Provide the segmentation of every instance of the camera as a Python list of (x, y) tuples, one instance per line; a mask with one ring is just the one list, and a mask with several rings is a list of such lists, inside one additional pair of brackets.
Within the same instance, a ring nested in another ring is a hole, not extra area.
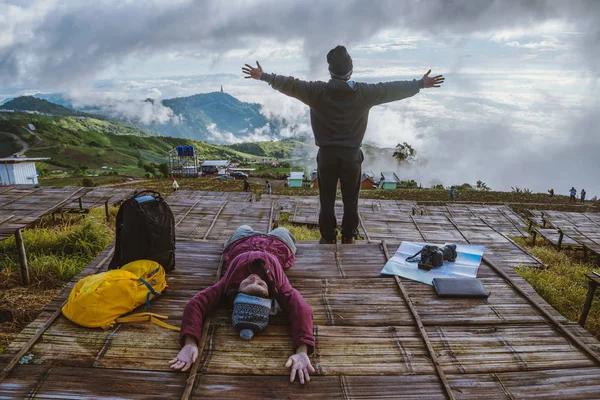
[(419, 252), (412, 256), (407, 258), (405, 261), (414, 262), (417, 255), (421, 255), (420, 259), (418, 262), (418, 268), (429, 271), (430, 269), (441, 267), (445, 261), (453, 262), (457, 259), (456, 244), (449, 244), (440, 249), (438, 246), (430, 245), (425, 245)]

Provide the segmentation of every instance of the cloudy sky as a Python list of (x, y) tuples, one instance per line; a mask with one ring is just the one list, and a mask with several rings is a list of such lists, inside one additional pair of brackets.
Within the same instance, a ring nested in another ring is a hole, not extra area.
[[(262, 103), (264, 115), (287, 118), (300, 132), (310, 132), (307, 107), (270, 89), (265, 83), (243, 79), (239, 70), (243, 63), (260, 60), (266, 71), (310, 79), (327, 79), (326, 51), (338, 44), (346, 45), (354, 61), (354, 80), (369, 82), (420, 78), (428, 68), (447, 77), (443, 88), (424, 90), (413, 98), (372, 109), (365, 141), (383, 147), (406, 141), (418, 150), (418, 161), (411, 167), (396, 168), (401, 177), (418, 179), (425, 186), (440, 182), (446, 185), (483, 180), (493, 189), (510, 190), (511, 185), (543, 192), (551, 187), (563, 195), (573, 186), (586, 189), (589, 197), (600, 194), (600, 85), (600, 1), (529, 0), (525, 1), (500, 0), (342, 1), (308, 0), (148, 1), (98, 0), (94, 1), (0, 0), (0, 98), (39, 92), (64, 92), (83, 104), (129, 99), (164, 98), (218, 90), (222, 83), (226, 91), (242, 100)], [(160, 109), (122, 110), (126, 113), (143, 113), (145, 118), (167, 119), (171, 116)], [(253, 139), (269, 136), (264, 130), (253, 133)], [(376, 165), (376, 160), (367, 160), (371, 169), (390, 167)], [(215, 132), (215, 138), (227, 139), (227, 132)]]

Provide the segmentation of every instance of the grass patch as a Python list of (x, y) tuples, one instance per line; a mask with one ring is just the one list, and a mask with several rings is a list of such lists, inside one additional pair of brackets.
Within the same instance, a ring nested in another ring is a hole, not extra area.
[[(69, 281), (75, 276), (96, 256), (109, 244), (113, 237), (112, 223), (106, 224), (103, 220), (103, 209), (94, 209), (83, 221), (80, 216), (68, 216), (57, 224), (53, 224), (51, 219), (45, 218), (37, 228), (23, 230), (23, 237), (24, 242), (27, 253), (31, 284), (40, 288), (56, 288)], [(20, 279), (20, 267), (15, 240), (14, 236), (0, 243), (0, 289), (6, 289), (19, 285)]]
[(26, 325), (35, 320), (41, 310), (57, 293), (60, 289), (48, 289), (13, 287), (13, 288), (0, 291), (0, 355), (8, 345)]
[(321, 236), (318, 227), (313, 227), (306, 225), (293, 224), (289, 222), (290, 213), (281, 213), (279, 221), (279, 227), (283, 227), (289, 230), (292, 234), (298, 241), (311, 240), (319, 240)]
[[(517, 242), (525, 247), (534, 255), (551, 267), (547, 269), (517, 268), (517, 273), (523, 278), (552, 306), (564, 316), (572, 321), (578, 321), (587, 294), (588, 282), (586, 275), (593, 271), (600, 272), (600, 268), (593, 263), (584, 261), (581, 253), (569, 250), (563, 250), (559, 252), (553, 247), (541, 240), (539, 245), (531, 246), (528, 241), (517, 237)], [(586, 324), (586, 329), (599, 340), (600, 338), (600, 294), (597, 290)]]

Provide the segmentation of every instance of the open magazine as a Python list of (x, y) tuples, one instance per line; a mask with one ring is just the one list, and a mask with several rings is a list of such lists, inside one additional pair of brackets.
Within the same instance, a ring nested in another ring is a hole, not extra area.
[(431, 285), (434, 278), (476, 278), (484, 250), (484, 246), (478, 245), (460, 244), (456, 244), (457, 257), (454, 262), (445, 261), (443, 265), (438, 268), (434, 268), (429, 271), (418, 269), (418, 262), (407, 262), (406, 259), (416, 253), (429, 243), (409, 242), (403, 241), (394, 255), (385, 265), (381, 273), (387, 275), (397, 275), (402, 277)]

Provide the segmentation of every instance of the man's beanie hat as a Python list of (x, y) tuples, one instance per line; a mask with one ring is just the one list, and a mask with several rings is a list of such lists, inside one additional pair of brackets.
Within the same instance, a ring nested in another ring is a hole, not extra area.
[(235, 329), (239, 330), (241, 339), (249, 340), (253, 337), (254, 333), (260, 332), (268, 327), (269, 315), (271, 308), (271, 300), (255, 296), (251, 296), (243, 293), (239, 293), (234, 300), (234, 305), (232, 317), (232, 323)]
[(329, 72), (333, 75), (340, 78), (348, 78), (352, 74), (353, 70), (353, 66), (352, 59), (348, 53), (345, 47), (338, 45), (327, 54), (327, 61), (329, 65)]

